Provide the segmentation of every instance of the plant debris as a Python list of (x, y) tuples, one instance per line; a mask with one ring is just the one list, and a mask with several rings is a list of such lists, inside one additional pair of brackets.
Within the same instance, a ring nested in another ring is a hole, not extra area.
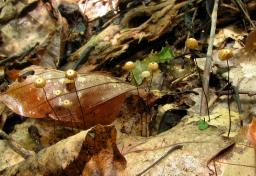
[(212, 1), (204, 0), (31, 0), (0, 0), (0, 161), (0, 175), (80, 175), (84, 176), (105, 175), (182, 175), (186, 176), (201, 175), (213, 175), (234, 176), (255, 175), (256, 162), (255, 158), (256, 136), (255, 104), (256, 64), (255, 60), (256, 52), (256, 2), (252, 0), (218, 0)]

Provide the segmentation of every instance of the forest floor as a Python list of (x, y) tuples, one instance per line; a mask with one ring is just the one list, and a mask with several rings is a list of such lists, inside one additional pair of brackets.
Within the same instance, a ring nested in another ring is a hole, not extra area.
[(256, 2), (251, 0), (140, 0), (6, 0), (0, 2), (0, 175), (8, 176), (61, 175), (80, 175), (85, 176), (104, 175), (108, 176), (119, 175), (164, 175), (191, 176), (195, 175), (256, 176), (256, 89)]

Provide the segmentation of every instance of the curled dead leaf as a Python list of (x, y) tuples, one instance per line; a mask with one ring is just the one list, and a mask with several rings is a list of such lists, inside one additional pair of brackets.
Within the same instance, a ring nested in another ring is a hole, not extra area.
[(123, 175), (126, 165), (126, 160), (119, 151), (116, 145), (116, 129), (112, 126), (104, 126), (98, 125), (87, 131), (83, 131), (73, 136), (63, 140), (49, 147), (42, 150), (38, 153), (36, 155), (32, 156), (25, 160), (0, 172), (0, 175), (7, 175), (11, 176), (14, 175), (25, 176), (36, 175), (40, 176), (61, 175), (66, 175), (70, 176), (75, 175), (80, 175), (84, 176), (91, 175), (98, 175), (98, 174), (107, 176), (118, 175)]
[(234, 63), (241, 64), (242, 62), (242, 64), (246, 63), (254, 65), (255, 64), (256, 46), (255, 48), (256, 44), (256, 30), (255, 30), (250, 33), (249, 34), (246, 40), (245, 47), (242, 49), (240, 51), (237, 55), (238, 60)]
[(256, 146), (256, 117), (253, 117), (252, 121), (249, 125), (248, 131), (247, 134), (248, 141), (254, 146)]

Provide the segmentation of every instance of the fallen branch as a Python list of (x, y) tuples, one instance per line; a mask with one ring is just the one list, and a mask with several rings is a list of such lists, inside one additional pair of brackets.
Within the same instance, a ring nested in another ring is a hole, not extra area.
[[(190, 1), (186, 0), (186, 1), (175, 4), (174, 0), (167, 0), (169, 1), (162, 2), (155, 5), (144, 6), (142, 5), (135, 8), (124, 14), (124, 15), (120, 20), (120, 24), (115, 23), (111, 24), (102, 31), (98, 35), (94, 36), (86, 43), (71, 55), (68, 59), (72, 61), (79, 60), (84, 56), (87, 50), (91, 50), (86, 57), (87, 61), (86, 64), (93, 65), (98, 69), (107, 61), (108, 61), (119, 56), (127, 51), (131, 43), (138, 42), (138, 43), (143, 40), (150, 41), (148, 42), (154, 41), (164, 34), (174, 26), (177, 19), (177, 14), (178, 10), (186, 5)], [(139, 24), (134, 24), (134, 18), (149, 18)], [(191, 1), (195, 2), (196, 0)]]

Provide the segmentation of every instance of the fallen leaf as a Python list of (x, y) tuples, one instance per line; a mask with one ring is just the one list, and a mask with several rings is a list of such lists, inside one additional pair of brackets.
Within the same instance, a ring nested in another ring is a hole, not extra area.
[[(38, 3), (37, 7), (26, 16), (22, 18), (18, 18), (13, 20), (1, 28), (1, 33), (3, 45), (1, 45), (0, 49), (0, 53), (2, 53), (9, 57), (10, 56), (14, 55), (21, 52), (27, 48), (31, 47), (32, 46), (36, 43), (40, 43), (43, 39), (44, 41), (45, 36), (56, 29), (56, 21), (53, 20), (49, 15), (47, 10), (42, 2)], [(20, 1), (17, 3), (17, 7), (18, 6), (23, 4), (24, 3)]]
[(238, 48), (238, 49), (242, 48), (241, 44), (243, 39), (245, 38), (246, 34), (246, 33), (238, 29), (234, 26), (228, 26), (228, 27), (218, 30), (220, 31), (216, 34), (214, 42), (214, 46), (218, 47), (219, 48), (223, 47), (227, 43), (228, 39), (232, 39), (233, 41), (232, 45), (233, 45), (234, 48)]
[[(0, 53), (4, 53), (8, 57), (14, 57), (18, 55), (22, 55), (19, 57), (17, 57), (17, 61), (25, 60), (36, 65), (40, 65), (45, 67), (56, 68), (57, 65), (59, 65), (61, 59), (64, 55), (64, 49), (68, 31), (67, 23), (55, 9), (56, 14), (51, 14), (54, 9), (48, 9), (47, 4), (49, 3), (40, 2), (42, 1), (33, 0), (36, 4), (35, 8), (31, 10), (31, 12), (23, 14), (25, 16), (15, 18), (11, 21), (2, 27), (0, 31), (3, 45), (1, 45), (0, 49)], [(15, 5), (17, 8), (25, 6), (24, 2), (20, 2)]]
[(1, 140), (0, 143), (0, 150), (1, 154), (0, 161), (0, 170), (4, 170), (3, 169), (11, 166), (14, 165), (19, 162), (25, 159), (19, 155), (19, 154), (12, 150), (8, 144), (5, 140)]
[(216, 175), (231, 176), (235, 175), (238, 176), (251, 175), (255, 175), (255, 167), (256, 169), (255, 162), (255, 148), (252, 147), (248, 145), (247, 134), (248, 130), (248, 126), (245, 126), (238, 130), (238, 135), (234, 138), (236, 142), (232, 149), (223, 153), (220, 153), (214, 160), (215, 166), (215, 170), (212, 166), (212, 168), (217, 172)]
[(81, 10), (89, 19), (91, 21), (95, 19), (103, 16), (108, 13), (112, 10), (116, 9), (116, 6), (118, 2), (117, 0), (105, 1), (91, 0), (87, 2), (85, 1), (81, 1), (78, 3)]
[[(113, 122), (120, 111), (123, 101), (131, 94), (137, 95), (137, 88), (116, 78), (108, 76), (102, 73), (78, 74), (77, 78), (73, 82), (67, 79), (64, 72), (52, 69), (45, 69), (41, 67), (32, 66), (22, 71), (21, 75), (28, 72), (33, 73), (33, 75), (22, 77), (13, 83), (6, 92), (0, 96), (0, 100), (5, 104), (13, 111), (19, 115), (34, 118), (44, 118), (49, 117), (52, 119), (60, 121), (72, 127), (88, 128), (98, 124), (109, 124)], [(44, 88), (36, 88), (34, 85), (34, 81), (39, 77), (46, 79), (46, 84)], [(63, 104), (66, 100), (70, 101), (72, 105), (69, 109), (65, 108)], [(141, 90), (140, 95), (146, 94)]]
[(174, 146), (179, 144), (183, 146), (182, 149), (175, 150), (168, 154), (165, 158), (160, 160), (157, 164), (150, 168), (144, 175), (185, 175), (183, 176), (192, 175), (201, 175), (199, 176), (208, 175), (211, 171), (206, 166), (207, 161), (226, 146), (233, 142), (231, 139), (225, 139), (219, 135), (220, 130), (211, 126), (203, 131), (199, 130), (197, 124), (188, 124), (181, 122), (176, 126), (169, 130), (159, 135), (150, 137), (146, 139), (141, 137), (127, 136), (122, 134), (117, 140), (119, 148), (127, 161), (127, 170), (130, 175), (137, 175), (153, 164), (163, 156)]
[[(224, 132), (223, 136), (226, 136), (229, 128), (229, 116), (228, 109), (226, 108), (220, 107), (216, 107), (212, 112), (210, 115), (210, 121), (208, 121), (209, 117), (207, 116), (200, 116), (194, 115), (193, 117), (187, 118), (189, 119), (185, 122), (188, 123), (195, 122), (199, 122), (205, 119), (206, 120), (208, 125), (214, 126), (223, 131)], [(236, 134), (238, 129), (240, 128), (240, 118), (239, 113), (232, 111), (230, 112), (231, 118), (231, 130), (232, 136)]]
[(252, 145), (256, 146), (256, 119), (254, 116), (252, 120), (252, 121), (249, 125), (247, 136), (248, 140)]
[[(42, 150), (37, 154), (28, 158), (13, 166), (7, 168), (1, 171), (1, 175), (14, 175), (25, 176), (32, 175), (45, 176), (56, 175), (57, 172), (59, 176), (60, 175), (80, 175), (84, 176), (91, 175), (97, 175), (97, 172), (107, 176), (114, 175), (123, 175), (126, 165), (126, 161), (119, 151), (116, 145), (116, 129), (112, 126), (104, 126), (98, 125), (87, 131), (83, 131), (75, 135), (61, 141), (49, 147)], [(27, 169), (32, 168), (34, 169)]]

